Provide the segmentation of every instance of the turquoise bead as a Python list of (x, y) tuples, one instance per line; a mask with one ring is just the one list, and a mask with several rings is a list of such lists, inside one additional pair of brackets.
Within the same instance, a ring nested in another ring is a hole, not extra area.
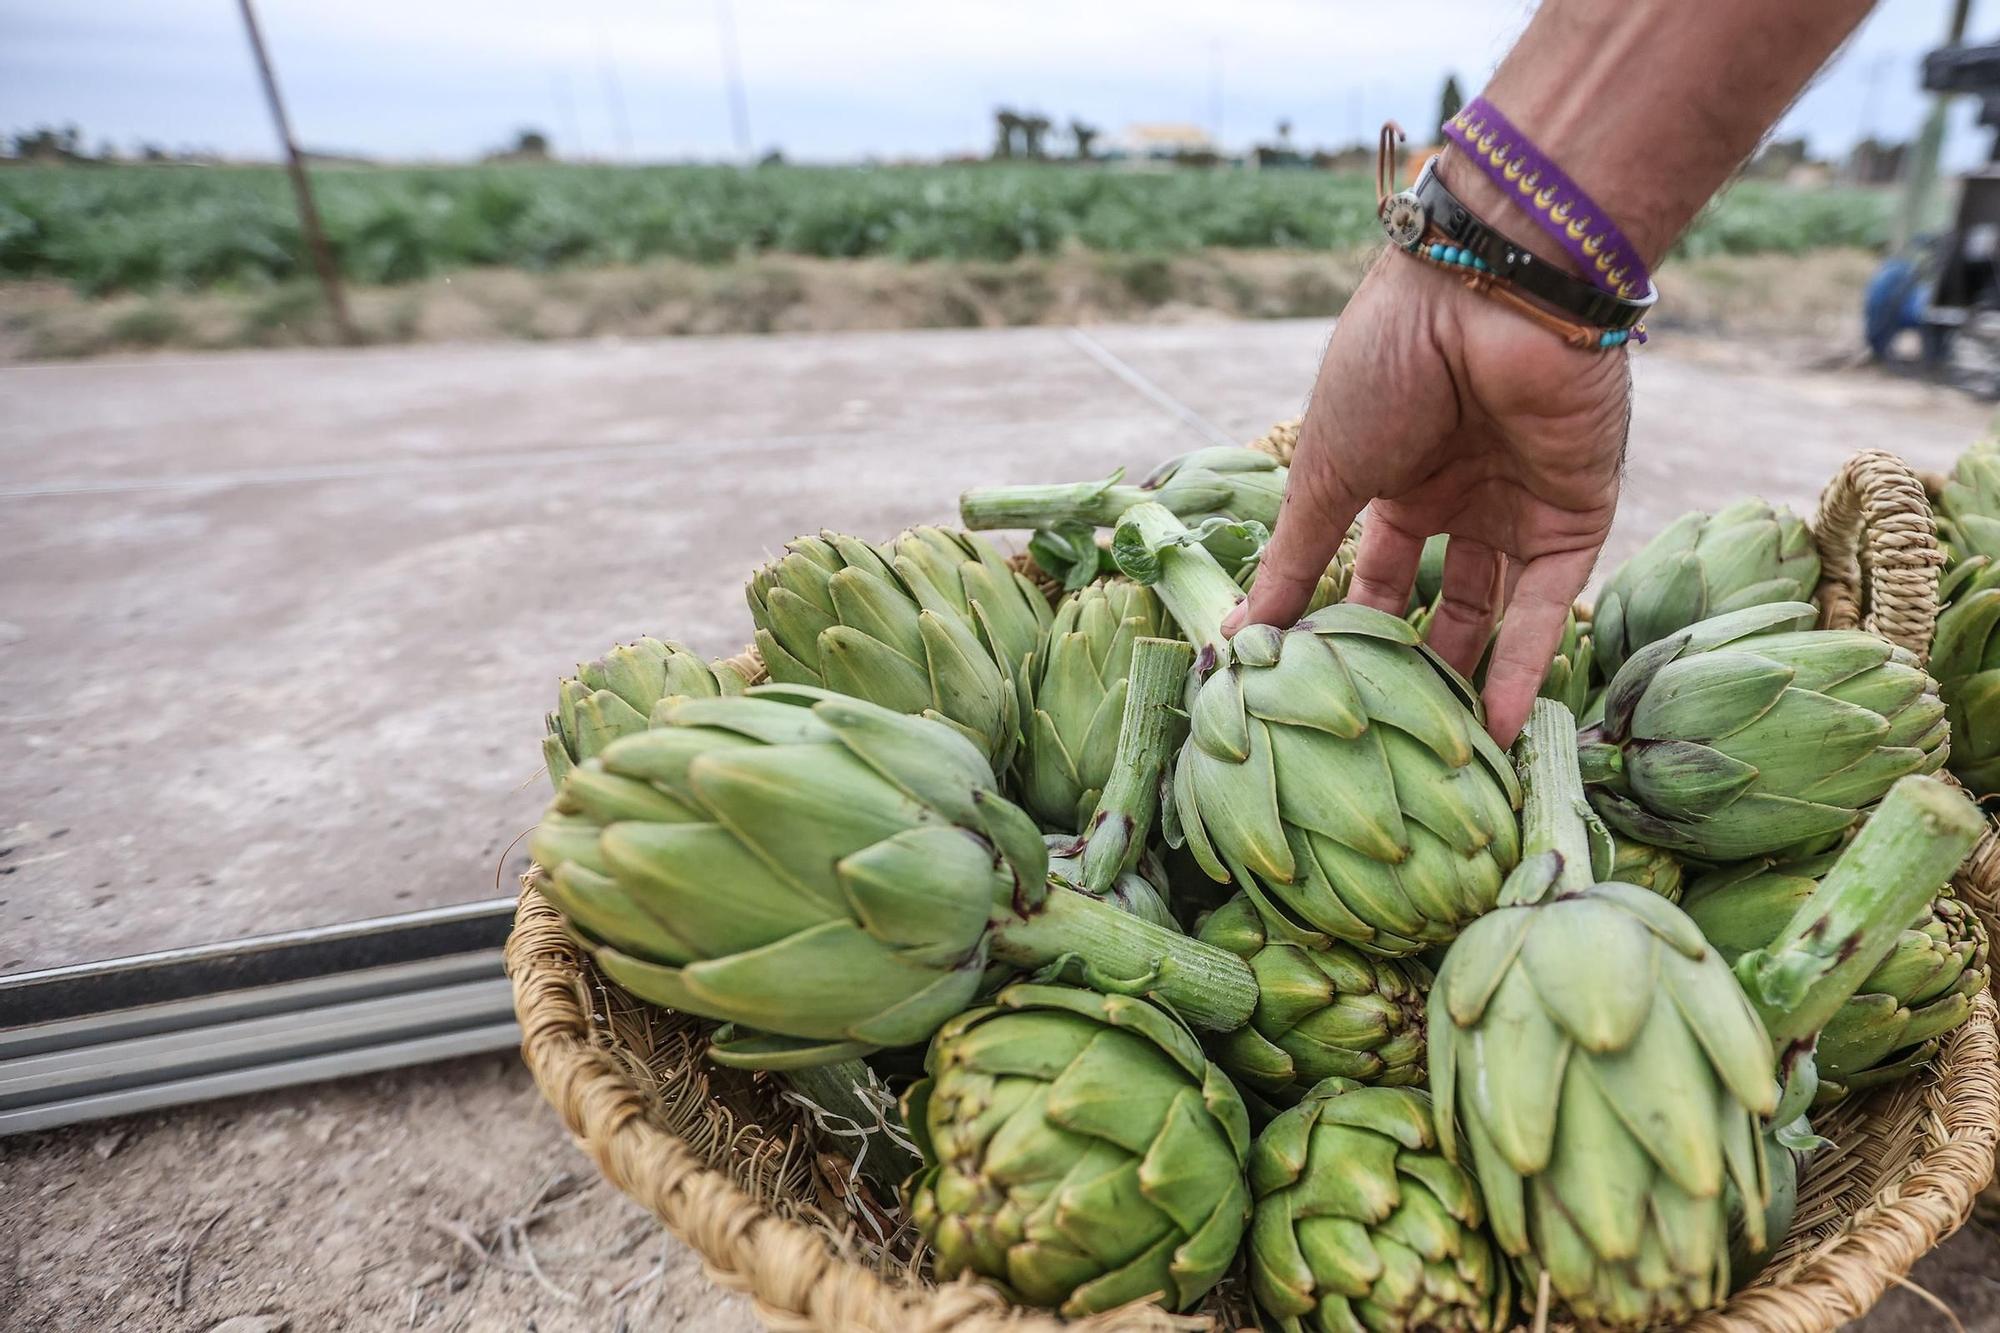
[(1600, 334), (1599, 344), (1600, 348), (1608, 348), (1613, 345), (1615, 334), (1608, 331)]
[(1428, 254), (1431, 259), (1442, 262), (1446, 247), (1440, 244), (1433, 243), (1429, 248)]
[(1475, 269), (1482, 271), (1487, 271), (1490, 267), (1484, 259), (1475, 255), (1472, 262)]
[(1466, 252), (1457, 248), (1450, 248), (1447, 252), (1448, 261), (1454, 264), (1463, 264), (1467, 259)]

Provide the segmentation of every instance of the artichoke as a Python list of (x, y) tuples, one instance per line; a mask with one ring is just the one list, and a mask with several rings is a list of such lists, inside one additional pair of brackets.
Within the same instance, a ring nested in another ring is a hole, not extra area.
[(1473, 922), (1450, 947), (1429, 998), (1429, 1069), (1441, 1148), (1454, 1163), (1470, 1158), (1498, 1244), (1521, 1262), (1530, 1286), (1546, 1271), (1554, 1291), (1587, 1324), (1636, 1329), (1682, 1320), (1727, 1298), (1731, 1182), (1742, 1200), (1751, 1250), (1764, 1249), (1763, 1209), (1771, 1193), (1759, 1130), (1778, 1105), (1773, 1044), (1726, 963), (1678, 908), (1643, 888), (1615, 882), (1593, 884), (1571, 718), (1559, 705), (1538, 702), (1521, 745), (1529, 757), (1526, 852), (1495, 910)]
[(1728, 862), (1802, 846), (1817, 849), (1843, 832), (1902, 775), (1933, 773), (1946, 759), (1948, 724), (1934, 683), (1906, 650), (1861, 631), (1810, 631), (1813, 608), (1802, 603), (1777, 603), (1713, 617), (1643, 648), (1624, 665), (1606, 691), (1604, 719), (1579, 737), (1589, 798), (1607, 823), (1626, 836), (1708, 862)]
[[(1931, 1061), (1943, 1037), (1969, 1018), (1972, 1000), (1988, 982), (1988, 940), (1976, 915), (1962, 902), (1946, 893), (1935, 897), (1898, 937), (1891, 951), (1824, 1027), (1816, 1051), (1820, 1105), (1830, 1104), (1851, 1092), (1889, 1081)], [(1770, 946), (1836, 859), (1827, 855), (1789, 864), (1752, 863), (1706, 874), (1693, 883), (1683, 906), (1709, 941), (1732, 964), (1745, 953)]]
[(1053, 528), (1063, 525), (1111, 526), (1136, 504), (1159, 503), (1192, 525), (1210, 517), (1262, 524), (1267, 530), (1275, 525), (1288, 470), (1265, 452), (1243, 447), (1221, 446), (1201, 449), (1169, 460), (1137, 485), (1122, 484), (1122, 469), (1104, 480), (1066, 484), (986, 487), (967, 491), (960, 497), (960, 520), (970, 529), (1019, 528)]
[(788, 543), (788, 555), (754, 572), (747, 589), (760, 653), (774, 682), (827, 688), (893, 709), (948, 723), (972, 739), (997, 769), (1004, 769), (1019, 742), (1020, 714), (1015, 679), (1020, 663), (1040, 646), (1051, 616), (1045, 598), (989, 545), (976, 536), (918, 527), (883, 548), (830, 532)]
[[(1778, 1239), (1765, 1229), (1774, 1194), (1763, 1130), (1803, 1111), (1814, 1090), (1813, 1046), (1820, 1031), (1895, 946), (1899, 931), (1976, 841), (1984, 819), (1946, 784), (1917, 776), (1898, 781), (1813, 894), (1793, 912), (1767, 947), (1744, 954), (1732, 968), (1684, 911), (1644, 888), (1601, 880), (1610, 842), (1582, 795), (1573, 718), (1557, 704), (1537, 700), (1520, 746), (1526, 792), (1522, 864), (1504, 886), (1499, 907), (1472, 924), (1448, 950), (1429, 998), (1429, 1070), (1442, 1150), (1454, 1161), (1469, 1157), (1499, 1246), (1518, 1259), (1531, 1286), (1543, 1276), (1584, 1324), (1629, 1330), (1679, 1323), (1728, 1297), (1732, 1226), (1744, 1252), (1759, 1252)], [(1785, 1095), (1774, 1076), (1782, 1053)]]
[(1945, 605), (1938, 618), (1929, 669), (1940, 683), (1939, 694), (1945, 704), (1950, 727), (1950, 769), (1979, 798), (2000, 793), (2000, 566), (1984, 555), (1960, 562), (1947, 575), (1939, 593)]
[(1982, 556), (2000, 562), (2000, 440), (1987, 440), (1974, 445), (1959, 457), (1952, 474), (1940, 490), (1937, 507), (1940, 529), (1954, 559), (1960, 561)]
[(907, 1093), (904, 1116), (928, 1164), (908, 1185), (910, 1218), (932, 1247), (934, 1272), (942, 1280), (970, 1272), (1000, 1284), (1013, 1299), (1080, 1317), (1150, 1297), (1175, 1310), (1187, 1308), (1212, 1288), (1232, 1262), (1251, 1210), (1243, 1170), (1251, 1139), (1245, 1106), (1227, 1078), (1206, 1060), (1196, 1040), (1167, 1013), (1142, 1001), (1056, 986), (1017, 984), (1000, 992), (992, 1005), (957, 1016), (938, 1031), (925, 1062), (928, 1076)]
[(740, 693), (750, 682), (750, 669), (737, 660), (727, 659), (709, 663), (676, 642), (647, 638), (613, 648), (601, 658), (578, 666), (577, 674), (560, 682), (558, 710), (547, 715), (543, 750), (548, 776), (557, 789), (572, 767), (595, 755), (612, 740), (645, 729), (663, 703), (682, 696), (703, 697)]
[(818, 689), (764, 685), (737, 697), (677, 700), (646, 731), (617, 740), (570, 774), (531, 843), (545, 895), (567, 918), (607, 976), (641, 999), (771, 1035), (718, 1058), (768, 1065), (819, 1063), (922, 1040), (971, 1002), (990, 959), (1028, 968), (1056, 963), (1081, 967), (1093, 984), (1144, 989), (1174, 1003), (1191, 1022), (1225, 1029), (1248, 1021), (1255, 982), (1234, 955), (1149, 924), (1081, 892), (1049, 888), (1043, 838), (1027, 815), (1003, 799), (979, 750), (950, 728)]
[(1439, 1153), (1429, 1097), (1414, 1089), (1365, 1087), (1344, 1078), (1329, 1078), (1312, 1089), (1301, 1103), (1274, 1119), (1252, 1145), (1249, 1168), (1255, 1207), (1247, 1249), (1253, 1294), (1264, 1312), (1283, 1333), (1495, 1333), (1511, 1324), (1513, 1297), (1510, 1267), (1483, 1230), (1481, 1201), (1473, 1179)]
[(1614, 855), (1607, 879), (1649, 889), (1670, 902), (1681, 903), (1684, 887), (1685, 873), (1681, 862), (1669, 851), (1624, 837), (1613, 836)]
[(1029, 656), (1024, 668), (1024, 689), (1028, 704), (1022, 749), (1016, 759), (1016, 785), (1022, 804), (1046, 826), (1079, 833), (1095, 808), (1111, 769), (1118, 743), (1135, 639), (1171, 633), (1165, 614), (1151, 590), (1123, 580), (1090, 586), (1068, 596), (1058, 605), (1044, 649)]
[(1409, 954), (1445, 941), (1490, 905), (1518, 854), (1517, 785), (1505, 757), (1485, 733), (1470, 686), (1421, 645), (1413, 628), (1397, 617), (1351, 603), (1325, 607), (1287, 630), (1250, 625), (1224, 640), (1219, 625), (1236, 601), (1236, 588), (1218, 564), (1165, 508), (1150, 504), (1129, 511), (1114, 537), (1114, 554), (1129, 575), (1152, 584), (1200, 654), (1187, 699), (1192, 731), (1175, 764), (1168, 841), (1183, 839), (1209, 877), (1236, 882), (1283, 933), (1311, 944), (1338, 938), (1381, 956)]
[[(1181, 929), (1170, 908), (1166, 873), (1155, 857), (1143, 854), (1137, 866), (1117, 873), (1107, 888), (1097, 895), (1120, 909), (1163, 928), (1179, 933)], [(1072, 835), (1050, 834), (1044, 839), (1049, 855), (1049, 873), (1051, 888), (1061, 887), (1088, 893), (1097, 892), (1087, 883), (1085, 872), (1086, 842)]]
[(1207, 1040), (1211, 1055), (1236, 1079), (1275, 1101), (1290, 1104), (1323, 1080), (1334, 1077), (1387, 1086), (1420, 1084), (1424, 1077), (1424, 994), (1431, 982), (1430, 972), (1414, 960), (1373, 957), (1337, 941), (1312, 949), (1282, 938), (1273, 939), (1249, 899), (1240, 894), (1206, 918), (1197, 937), (1244, 958), (1258, 982), (1258, 998), (1249, 1026)]
[(1810, 530), (1790, 510), (1749, 498), (1710, 514), (1690, 511), (1664, 530), (1610, 576), (1597, 603), (1594, 630), (1595, 655), (1606, 680), (1612, 677), (1637, 650), (1701, 620), (1756, 605), (1810, 601), (1819, 579), (1819, 559)]

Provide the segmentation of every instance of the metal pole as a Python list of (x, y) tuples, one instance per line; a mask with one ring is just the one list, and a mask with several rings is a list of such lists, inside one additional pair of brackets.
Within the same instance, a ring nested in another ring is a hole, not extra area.
[[(1936, 183), (1950, 97), (1941, 93), (1933, 96), (1930, 111), (1916, 141), (1910, 148), (1905, 190), (1892, 235), (1892, 251), (1903, 250), (1922, 227), (1929, 213)], [(1968, 21), (1971, 0), (1955, 0), (1946, 45), (1957, 46), (1962, 42)]]
[(747, 166), (753, 154), (746, 87), (742, 76), (731, 0), (716, 0), (718, 30), (733, 131), (739, 157)]
[(336, 263), (322, 228), (310, 182), (294, 139), (274, 73), (250, 0), (237, 0), (257, 65), (266, 99), (286, 155), (287, 168), (296, 199), (302, 230), (330, 313), (341, 341), (356, 345), (362, 340), (350, 316)]

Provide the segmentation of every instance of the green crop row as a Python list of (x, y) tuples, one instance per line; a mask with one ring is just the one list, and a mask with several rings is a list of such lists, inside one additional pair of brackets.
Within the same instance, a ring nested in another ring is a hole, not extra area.
[[(343, 270), (354, 282), (394, 284), (473, 265), (544, 269), (673, 258), (708, 263), (771, 252), (823, 257), (1001, 260), (1077, 247), (1106, 252), (1172, 254), (1208, 247), (1314, 249), (1365, 244), (1376, 236), (1371, 185), (1366, 177), (1302, 171), (1125, 171), (1054, 166), (956, 166), (865, 169), (500, 165), (456, 168), (327, 168), (313, 172), (320, 208)], [(0, 278), (59, 278), (85, 293), (263, 284), (298, 276), (305, 266), (287, 181), (277, 168), (120, 167), (16, 167), (0, 170)], [(1882, 194), (1851, 190), (1800, 191), (1746, 183), (1709, 211), (1684, 243), (1692, 254), (1882, 244), (1889, 204)]]

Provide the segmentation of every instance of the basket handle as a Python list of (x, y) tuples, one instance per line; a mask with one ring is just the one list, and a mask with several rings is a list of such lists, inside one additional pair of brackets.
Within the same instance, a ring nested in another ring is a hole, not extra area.
[(1822, 563), (1818, 593), (1823, 628), (1863, 628), (1913, 652), (1920, 660), (1927, 659), (1935, 626), (1940, 566), (1943, 562), (1934, 518), (1921, 480), (1900, 458), (1882, 450), (1864, 450), (1850, 457), (1823, 490), (1813, 527)]
[(1265, 453), (1275, 458), (1279, 463), (1289, 466), (1297, 446), (1302, 418), (1295, 418), (1275, 424), (1263, 437), (1249, 443), (1246, 447)]

